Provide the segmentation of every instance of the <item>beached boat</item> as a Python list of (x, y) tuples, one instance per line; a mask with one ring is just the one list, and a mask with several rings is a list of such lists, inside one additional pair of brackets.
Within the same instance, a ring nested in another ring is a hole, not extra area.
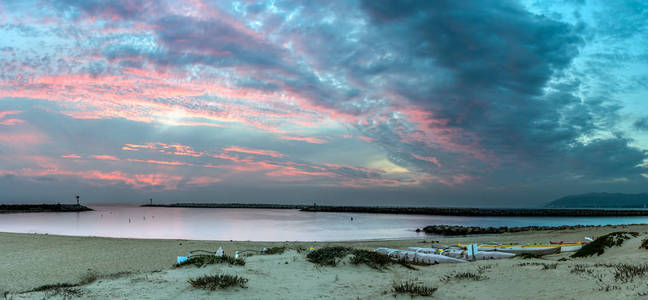
[(414, 251), (410, 251), (394, 249), (386, 248), (379, 248), (374, 250), (375, 252), (383, 254), (395, 259), (418, 263), (429, 264), (452, 263), (464, 263), (469, 261), (438, 254), (418, 253)]
[(503, 252), (493, 251), (478, 251), (472, 255), (467, 251), (463, 249), (457, 248), (449, 248), (445, 249), (435, 248), (429, 248), (409, 247), (408, 250), (418, 252), (416, 253), (437, 254), (465, 260), (479, 260), (500, 259), (513, 258), (515, 254)]
[(580, 250), (584, 245), (585, 244), (581, 242), (569, 243), (559, 243), (551, 242), (549, 243), (553, 246), (557, 246), (561, 248), (561, 252), (572, 252)]
[[(496, 251), (519, 254), (526, 253), (540, 255), (545, 255), (558, 253), (563, 252), (567, 252), (576, 251), (582, 248), (582, 244), (555, 244), (557, 245), (549, 244), (540, 244), (536, 245), (528, 244), (478, 244), (478, 252), (487, 251)], [(459, 244), (459, 246), (465, 247), (470, 246), (465, 244)]]
[[(585, 244), (581, 242), (571, 243), (557, 243), (551, 242), (548, 244), (539, 244), (535, 245), (527, 244), (482, 244), (478, 245), (478, 251), (502, 251), (508, 248), (517, 249), (531, 249), (535, 248), (536, 249), (528, 252), (529, 253), (533, 253), (536, 251), (540, 251), (544, 249), (560, 248), (560, 252), (571, 252), (580, 250), (583, 246)], [(465, 247), (469, 245), (460, 244), (460, 246)]]
[(513, 246), (503, 246), (495, 247), (492, 251), (497, 252), (501, 252), (512, 253), (517, 255), (524, 254), (532, 254), (541, 256), (543, 255), (556, 254), (561, 252), (561, 247), (557, 247), (542, 245), (537, 246), (535, 245), (515, 245)]

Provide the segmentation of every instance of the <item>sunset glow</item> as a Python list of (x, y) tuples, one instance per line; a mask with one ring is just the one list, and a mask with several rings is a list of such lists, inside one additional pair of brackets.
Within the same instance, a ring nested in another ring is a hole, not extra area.
[[(8, 201), (34, 201), (67, 199), (80, 192), (87, 200), (134, 202), (152, 198), (172, 201), (182, 195), (183, 201), (268, 202), (314, 201), (351, 204), (507, 205), (543, 201), (571, 193), (598, 191), (641, 192), (648, 184), (648, 55), (646, 7), (577, 1), (503, 1), (487, 9), (466, 1), (424, 1), (400, 4), (395, 1), (286, 1), (251, 2), (247, 1), (26, 1), (0, 1), (0, 188)], [(101, 191), (119, 191), (110, 197)], [(611, 40), (619, 47), (606, 47)]]

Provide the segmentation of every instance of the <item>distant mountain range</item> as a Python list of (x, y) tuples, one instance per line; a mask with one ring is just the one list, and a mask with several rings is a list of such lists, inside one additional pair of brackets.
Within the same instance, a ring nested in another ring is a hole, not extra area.
[(549, 203), (544, 207), (551, 208), (648, 208), (648, 193), (633, 194), (613, 193), (587, 193), (589, 194), (572, 195), (560, 198)]

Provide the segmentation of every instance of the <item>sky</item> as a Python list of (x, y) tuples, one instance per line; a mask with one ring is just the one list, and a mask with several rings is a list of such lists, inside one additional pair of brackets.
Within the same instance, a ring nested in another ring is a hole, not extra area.
[(415, 1), (411, 0), (359, 1), (269, 1), (0, 0), (0, 203), (72, 202), (78, 193), (84, 202), (211, 202), (508, 207), (536, 207), (562, 196), (590, 192), (648, 193), (648, 1), (543, 0), (509, 1)]

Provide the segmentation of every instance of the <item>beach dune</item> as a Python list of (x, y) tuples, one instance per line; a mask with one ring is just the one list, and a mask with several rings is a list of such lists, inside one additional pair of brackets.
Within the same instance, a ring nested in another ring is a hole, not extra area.
[[(641, 298), (648, 288), (641, 276), (628, 281), (615, 280), (615, 264), (641, 265), (648, 261), (648, 251), (639, 249), (642, 240), (648, 237), (648, 225), (631, 225), (494, 235), (426, 239), (324, 243), (310, 242), (289, 242), (285, 243), (122, 239), (0, 233), (0, 262), (3, 271), (0, 275), (0, 291), (15, 299), (43, 299), (45, 292), (24, 292), (46, 284), (78, 282), (90, 274), (99, 278), (91, 283), (78, 287), (81, 298), (96, 299), (118, 298), (141, 299), (194, 299), (210, 297), (226, 299), (393, 299), (391, 284), (407, 281), (438, 288), (433, 296), (443, 299), (544, 299), (552, 298), (581, 299)], [(641, 235), (625, 242), (622, 247), (610, 248), (603, 255), (586, 258), (569, 258), (569, 253), (548, 256), (541, 259), (513, 259), (471, 262), (467, 264), (446, 264), (418, 267), (412, 270), (396, 265), (383, 272), (361, 265), (356, 266), (343, 262), (336, 267), (316, 266), (306, 260), (306, 252), (298, 249), (336, 245), (366, 249), (385, 247), (405, 249), (411, 246), (423, 246), (433, 243), (452, 244), (460, 242), (538, 242), (580, 240), (586, 235), (599, 236), (616, 231), (636, 231)], [(198, 267), (171, 268), (177, 257), (196, 249), (214, 250), (221, 246), (229, 255), (241, 249), (257, 249), (274, 246), (286, 246), (293, 249), (277, 255), (255, 255), (246, 257), (246, 266), (234, 266), (219, 264)], [(247, 287), (211, 292), (193, 288), (186, 280), (205, 274), (229, 274), (242, 276), (249, 279)], [(481, 274), (481, 280), (456, 279), (452, 276), (463, 272)], [(400, 295), (396, 297), (409, 300), (409, 296)]]

